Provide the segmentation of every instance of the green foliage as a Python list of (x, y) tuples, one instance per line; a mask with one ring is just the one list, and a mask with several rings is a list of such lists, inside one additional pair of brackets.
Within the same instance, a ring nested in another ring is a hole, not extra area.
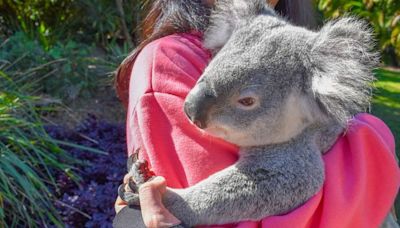
[(70, 41), (66, 42), (65, 44), (58, 42), (46, 51), (36, 40), (32, 40), (23, 33), (19, 31), (0, 45), (0, 62), (7, 71), (11, 73), (13, 79), (23, 87), (23, 89), (33, 94), (40, 94), (45, 93), (63, 99), (72, 100), (80, 96), (89, 96), (91, 91), (95, 88), (105, 83), (106, 75), (105, 71), (111, 70), (102, 66), (98, 57), (91, 57), (96, 48)]
[[(396, 71), (385, 69), (378, 69), (374, 72), (377, 78), (378, 79), (375, 84), (376, 88), (372, 106), (372, 113), (383, 120), (390, 128), (395, 137), (396, 149), (396, 153), (398, 158), (400, 158), (400, 95), (400, 71)], [(397, 218), (400, 214), (400, 196), (398, 196), (395, 202)]]
[(76, 178), (71, 170), (76, 161), (70, 159), (51, 137), (48, 136), (43, 128), (41, 120), (33, 103), (37, 98), (25, 95), (20, 88), (4, 71), (4, 67), (0, 67), (0, 227), (11, 226), (40, 227), (40, 224), (47, 224), (51, 223), (62, 228), (62, 221), (53, 205), (53, 193), (49, 189), (49, 185), (53, 189), (57, 190), (57, 184), (52, 175), (52, 171), (59, 170), (68, 174), (73, 178)]
[(74, 0), (53, 0), (49, 1), (33, 0), (24, 1), (18, 0), (0, 0), (0, 15), (3, 15), (4, 23), (8, 26), (13, 28), (20, 29), (29, 35), (29, 37), (38, 37), (44, 47), (49, 47), (51, 43), (65, 34), (60, 34), (61, 36), (57, 37), (59, 33), (62, 29), (61, 25), (67, 24), (67, 21), (71, 20), (76, 12), (71, 6)]
[(123, 60), (127, 57), (128, 53), (130, 53), (131, 49), (131, 48), (128, 43), (124, 43), (123, 45), (120, 45), (115, 42), (111, 42), (105, 49), (106, 53), (106, 57), (102, 59), (101, 65), (110, 70), (115, 70)]
[(6, 28), (11, 28), (14, 32), (22, 30), (32, 39), (37, 39), (46, 50), (58, 41), (73, 40), (86, 43), (97, 43), (105, 47), (110, 40), (127, 39), (122, 34), (122, 21), (126, 22), (130, 35), (134, 34), (134, 29), (139, 22), (142, 8), (143, 0), (127, 0), (123, 1), (123, 6), (125, 12), (119, 12), (116, 5), (116, 1), (104, 0), (27, 0), (23, 1), (17, 0), (0, 0), (0, 32)]
[(336, 18), (342, 15), (349, 14), (353, 14), (368, 20), (374, 29), (380, 50), (383, 54), (383, 60), (387, 63), (393, 65), (398, 65), (400, 60), (400, 1), (396, 0), (350, 0), (352, 1), (344, 0), (316, 0), (318, 8), (326, 19)]
[[(396, 139), (396, 145), (398, 145), (400, 145), (400, 96), (400, 72), (392, 71), (384, 69), (378, 69), (374, 72), (378, 80), (375, 83), (376, 91), (375, 89), (372, 109), (372, 113), (377, 116), (383, 119), (392, 131)], [(400, 158), (400, 147), (398, 146), (397, 149), (397, 154)]]

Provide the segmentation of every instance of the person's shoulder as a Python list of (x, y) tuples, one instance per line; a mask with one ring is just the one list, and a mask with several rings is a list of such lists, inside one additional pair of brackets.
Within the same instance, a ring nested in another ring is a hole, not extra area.
[(362, 113), (357, 115), (349, 122), (349, 126), (347, 132), (347, 134), (353, 135), (362, 132), (364, 137), (371, 137), (378, 138), (384, 142), (392, 152), (394, 152), (395, 144), (394, 137), (389, 127), (382, 120), (377, 117), (366, 113)]
[(198, 79), (206, 66), (211, 56), (209, 52), (203, 47), (201, 36), (189, 33), (184, 33), (180, 34), (175, 34), (163, 37), (148, 44), (139, 54), (134, 66), (132, 73), (131, 82), (137, 89), (138, 85), (146, 85), (146, 92), (153, 92), (177, 95), (175, 96), (185, 97), (194, 84)]
[(161, 54), (172, 58), (176, 56), (183, 55), (188, 55), (193, 56), (193, 54), (201, 58), (209, 59), (211, 53), (203, 47), (202, 38), (201, 34), (193, 33), (178, 33), (163, 37), (153, 41), (144, 47), (142, 51), (144, 53)]
[(199, 33), (177, 33), (162, 37), (153, 41), (148, 45), (153, 45), (157, 46), (158, 45), (165, 45), (167, 46), (172, 44), (172, 45), (176, 44), (189, 45), (193, 45), (193, 44), (198, 46), (201, 47), (202, 39), (202, 35)]

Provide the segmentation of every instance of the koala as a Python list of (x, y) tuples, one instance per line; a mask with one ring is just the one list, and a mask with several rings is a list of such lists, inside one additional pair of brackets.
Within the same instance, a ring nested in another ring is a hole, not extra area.
[[(187, 116), (197, 127), (210, 134), (240, 146), (240, 158), (235, 164), (186, 189), (167, 189), (163, 199), (164, 206), (187, 226), (234, 223), (239, 221), (256, 220), (288, 212), (303, 204), (320, 190), (324, 182), (324, 167), (322, 156), (345, 130), (349, 119), (357, 113), (365, 111), (368, 107), (371, 95), (371, 83), (374, 79), (372, 69), (378, 64), (378, 55), (371, 49), (373, 40), (371, 31), (365, 23), (353, 18), (343, 18), (336, 21), (329, 22), (318, 31), (313, 31), (293, 25), (278, 15), (262, 0), (219, 0), (211, 16), (210, 26), (205, 35), (204, 42), (207, 48), (214, 50), (215, 55), (199, 80), (185, 100), (184, 109)], [(135, 180), (145, 180), (139, 164), (131, 169)]]

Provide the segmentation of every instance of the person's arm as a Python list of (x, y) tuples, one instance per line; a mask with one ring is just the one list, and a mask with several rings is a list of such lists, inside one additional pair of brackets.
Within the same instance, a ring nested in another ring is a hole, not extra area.
[[(176, 35), (166, 37), (147, 46), (139, 55), (132, 72), (129, 107), (127, 118), (127, 140), (129, 154), (139, 148), (141, 149), (140, 158), (148, 160), (156, 174), (166, 178), (168, 186), (176, 188), (184, 188), (192, 185), (235, 162), (237, 158), (237, 147), (222, 141), (205, 135), (188, 121), (183, 111), (183, 103), (187, 94), (194, 85), (205, 67), (210, 57), (208, 52), (202, 48), (200, 38), (193, 35)], [(151, 203), (144, 203), (142, 209), (147, 208), (151, 211), (157, 210), (156, 207), (150, 208)], [(118, 201), (116, 209), (120, 208), (120, 201)]]
[(209, 53), (203, 49), (200, 38), (194, 35), (185, 34), (183, 35), (174, 35), (162, 38), (146, 47), (139, 55), (133, 68), (130, 89), (129, 109), (127, 115), (127, 137), (128, 153), (131, 154), (140, 148), (139, 158), (147, 160), (155, 174), (166, 177), (168, 186), (176, 188), (184, 188), (192, 185), (212, 174), (234, 163), (238, 159), (237, 147), (210, 136), (201, 131), (188, 120), (183, 110), (183, 106), (186, 96), (198, 79), (209, 60)]
[[(334, 146), (324, 157), (326, 168), (326, 179), (323, 190), (305, 204), (285, 215), (273, 216), (262, 220), (262, 227), (280, 227), (284, 228), (295, 227), (325, 227), (329, 228), (342, 227), (378, 227), (382, 224), (392, 205), (399, 187), (400, 179), (400, 172), (394, 154), (394, 140), (389, 130), (382, 121), (370, 115), (364, 114), (358, 116), (350, 122), (349, 131), (339, 139)], [(146, 189), (142, 191), (156, 191), (160, 193), (152, 195), (159, 198), (155, 201), (161, 202), (162, 195), (165, 191), (165, 186), (150, 185), (150, 189)], [(253, 223), (243, 223), (241, 227), (260, 227)], [(162, 223), (161, 218), (157, 223)], [(161, 207), (161, 204), (156, 206)]]

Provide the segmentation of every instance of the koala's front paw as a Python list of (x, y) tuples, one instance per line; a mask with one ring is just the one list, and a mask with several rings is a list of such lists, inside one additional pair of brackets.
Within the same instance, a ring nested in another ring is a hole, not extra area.
[(139, 185), (140, 185), (148, 181), (156, 175), (149, 168), (148, 162), (144, 160), (139, 160), (139, 156), (140, 148), (139, 148), (127, 159), (128, 175), (126, 176), (130, 176), (128, 179), (127, 184), (123, 184), (119, 186), (118, 190), (118, 194), (122, 200), (128, 203), (128, 205), (136, 206), (140, 206), (138, 191)]
[(173, 226), (170, 228), (191, 228), (189, 226), (185, 226), (185, 225), (180, 224), (178, 225)]
[(134, 181), (134, 183), (138, 186), (148, 181), (155, 176), (155, 173), (154, 172), (150, 170), (148, 162), (145, 160), (138, 160), (132, 164), (129, 174), (133, 177), (131, 177)]
[(118, 189), (118, 193), (122, 200), (128, 203), (128, 205), (133, 206), (139, 206), (140, 204), (138, 190), (139, 186), (144, 183), (148, 181), (153, 177), (155, 176), (154, 172), (153, 172), (149, 169), (148, 162), (144, 160), (135, 160), (130, 167), (128, 183), (120, 185)]
[(130, 187), (133, 184), (121, 184), (118, 189), (118, 194), (123, 201), (128, 202), (126, 203), (130, 206), (139, 206), (140, 204), (138, 191), (137, 193), (137, 187), (135, 186), (134, 188)]

